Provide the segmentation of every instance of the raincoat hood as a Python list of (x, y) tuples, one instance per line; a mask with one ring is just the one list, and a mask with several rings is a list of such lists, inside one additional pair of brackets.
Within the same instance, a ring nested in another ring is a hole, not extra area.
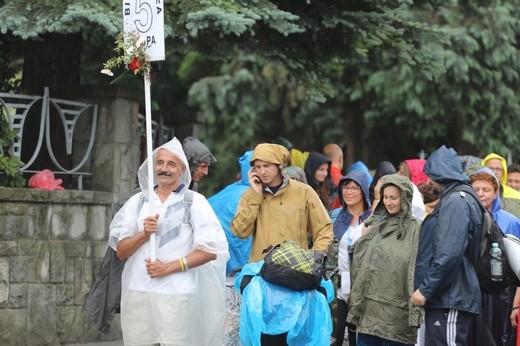
[(304, 169), (306, 177), (307, 183), (314, 188), (317, 188), (318, 184), (315, 180), (314, 175), (316, 171), (322, 164), (327, 163), (328, 165), (328, 176), (330, 176), (330, 169), (331, 161), (325, 156), (317, 152), (310, 152), (309, 156), (305, 163)]
[(410, 171), (410, 179), (415, 185), (419, 185), (421, 183), (427, 182), (428, 178), (426, 174), (424, 173), (423, 169), (426, 162), (426, 160), (420, 159), (410, 159), (403, 161), (407, 164)]
[(254, 166), (254, 161), (258, 159), (272, 164), (277, 164), (281, 168), (287, 164), (290, 158), (290, 154), (288, 150), (284, 146), (276, 144), (268, 143), (261, 143), (256, 146), (250, 159), (250, 164)]
[[(178, 139), (174, 137), (173, 139), (159, 147), (154, 150), (152, 156), (154, 161), (158, 151), (161, 149), (167, 150), (177, 156), (182, 162), (186, 168), (184, 172), (180, 178), (180, 183), (187, 187), (191, 184), (191, 177), (188, 161), (184, 153), (183, 148), (181, 144)], [(138, 171), (138, 179), (141, 190), (147, 194), (149, 193), (148, 188), (148, 167), (149, 161), (147, 158), (141, 165)], [(156, 186), (155, 172), (154, 174), (153, 181), (153, 185)]]
[(248, 172), (251, 167), (249, 162), (253, 153), (252, 149), (251, 151), (246, 151), (238, 160), (240, 168), (241, 174), (241, 184), (250, 186), (249, 185)]
[(343, 185), (349, 181), (353, 181), (361, 188), (363, 195), (365, 207), (365, 210), (369, 210), (371, 207), (371, 201), (369, 195), (369, 184), (367, 175), (363, 172), (359, 171), (352, 171), (346, 175), (342, 177), (338, 185), (338, 196), (340, 196), (341, 203), (344, 208), (346, 207), (345, 203), (342, 197), (342, 191)]
[(500, 185), (505, 185), (507, 181), (507, 163), (505, 159), (501, 156), (497, 154), (493, 153), (491, 153), (484, 158), (481, 163), (484, 167), (488, 161), (492, 159), (496, 159), (500, 160), (503, 171), (502, 178), (501, 176), (500, 182), (499, 180)]
[(217, 161), (208, 148), (198, 139), (194, 137), (188, 137), (183, 140), (182, 146), (182, 150), (183, 149), (189, 164), (189, 169), (192, 174), (201, 162), (206, 162), (210, 164), (210, 165), (216, 163)]
[(293, 165), (292, 165), (283, 169), (282, 174), (286, 175), (290, 178), (301, 182), (307, 184), (306, 174), (305, 174), (304, 170), (297, 166)]
[(387, 175), (396, 173), (396, 169), (392, 163), (388, 161), (384, 161), (380, 162), (374, 174), (374, 176), (369, 188), (370, 199), (373, 200), (374, 196), (374, 190), (377, 183), (380, 178)]
[(441, 184), (446, 184), (454, 182), (470, 183), (468, 177), (463, 173), (461, 164), (456, 151), (452, 148), (448, 148), (444, 145), (443, 145), (429, 156), (424, 166), (424, 171), (428, 177), (429, 177), (434, 181)]
[(367, 175), (368, 183), (369, 184), (371, 184), (373, 179), (372, 176), (369, 171), (368, 167), (361, 161), (356, 161), (348, 168), (347, 173), (349, 173), (353, 171), (359, 171), (364, 173)]
[(501, 187), (500, 183), (498, 179), (494, 173), (490, 168), (486, 167), (480, 167), (482, 168), (478, 169), (470, 175), (470, 179), (471, 181), (471, 177), (478, 173), (484, 173), (491, 176), (496, 182), (498, 186), (498, 192), (497, 197), (492, 201), (492, 205), (491, 209), (493, 213), (501, 209), (500, 204), (500, 194), (499, 192)]
[(471, 169), (475, 166), (477, 166), (481, 167), (482, 165), (482, 158), (477, 157), (469, 155), (463, 155), (458, 157), (461, 163), (463, 171), (467, 174), (468, 170)]
[[(397, 214), (400, 218), (407, 217), (411, 217), (412, 215), (411, 211), (413, 194), (413, 188), (408, 178), (398, 174), (387, 175), (384, 179), (384, 183), (381, 185), (380, 192), (382, 197), (384, 192), (384, 188), (390, 185), (396, 186), (400, 190), (401, 198), (401, 211)], [(388, 214), (384, 205), (383, 198), (381, 198), (374, 210), (374, 214), (383, 215)]]

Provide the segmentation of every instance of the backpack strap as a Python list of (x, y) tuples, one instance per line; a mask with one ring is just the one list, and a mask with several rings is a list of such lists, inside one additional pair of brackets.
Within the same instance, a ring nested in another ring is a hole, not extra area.
[(194, 196), (194, 192), (193, 191), (188, 189), (185, 193), (184, 196), (184, 205), (185, 211), (184, 220), (191, 225), (191, 207), (193, 203)]

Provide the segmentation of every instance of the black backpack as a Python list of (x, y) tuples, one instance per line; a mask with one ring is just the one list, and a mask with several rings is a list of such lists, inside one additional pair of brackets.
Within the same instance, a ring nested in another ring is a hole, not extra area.
[(324, 277), (325, 271), (325, 256), (321, 251), (313, 250), (305, 250), (300, 247), (293, 241), (286, 241), (275, 246), (271, 246), (264, 250), (267, 254), (264, 259), (264, 263), (261, 268), (259, 274), (263, 279), (269, 282), (299, 291), (304, 290), (319, 289), (321, 281)]
[[(466, 255), (476, 272), (482, 293), (493, 295), (499, 294), (512, 284), (517, 284), (518, 280), (510, 266), (507, 257), (504, 242), (504, 234), (492, 216), (488, 211), (481, 203), (478, 197), (470, 187), (464, 188), (460, 187), (455, 189), (464, 198), (467, 193), (475, 199), (483, 212), (483, 221), (478, 260), (475, 262), (467, 253)], [(493, 281), (491, 277), (491, 258), (490, 251), (492, 244), (497, 242), (502, 253), (500, 260), (502, 264), (502, 281)]]

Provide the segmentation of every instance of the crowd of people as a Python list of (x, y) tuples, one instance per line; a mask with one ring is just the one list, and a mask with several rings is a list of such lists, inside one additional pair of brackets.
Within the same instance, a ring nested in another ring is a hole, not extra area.
[[(240, 336), (243, 345), (328, 345), (331, 341), (338, 345), (515, 345), (520, 290), (513, 285), (498, 295), (482, 295), (473, 265), (479, 256), (480, 234), (484, 218), (479, 203), (492, 215), (504, 233), (520, 237), (520, 164), (507, 166), (505, 158), (493, 153), (483, 159), (459, 156), (454, 149), (441, 146), (426, 159), (405, 159), (396, 168), (390, 161), (382, 161), (372, 175), (364, 162), (357, 161), (344, 171), (342, 150), (337, 144), (327, 144), (322, 151), (301, 152), (284, 138), (257, 145), (239, 158), (240, 174), (235, 181), (208, 199), (196, 191), (200, 182), (217, 161), (208, 148), (197, 139), (190, 136), (181, 143), (175, 138), (154, 150), (152, 160), (146, 160), (138, 170), (139, 187), (119, 203), (110, 228), (109, 248), (124, 265), (121, 276), (121, 324), (125, 345), (222, 345), (224, 338), (225, 306), (225, 277), (237, 269), (254, 275), (238, 276), (235, 285), (243, 296)], [(294, 292), (293, 296), (255, 275), (260, 268), (267, 247), (292, 240), (301, 247), (328, 254), (327, 265), (338, 268), (333, 309), (327, 294)], [(154, 191), (148, 191), (146, 171), (149, 164), (153, 165)], [(253, 316), (261, 320), (248, 321)]]

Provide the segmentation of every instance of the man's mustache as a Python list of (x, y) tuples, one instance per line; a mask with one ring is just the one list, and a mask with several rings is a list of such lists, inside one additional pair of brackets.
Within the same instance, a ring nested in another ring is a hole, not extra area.
[(156, 174), (159, 176), (163, 176), (162, 175), (170, 177), (173, 175), (169, 172), (164, 171), (160, 171)]

